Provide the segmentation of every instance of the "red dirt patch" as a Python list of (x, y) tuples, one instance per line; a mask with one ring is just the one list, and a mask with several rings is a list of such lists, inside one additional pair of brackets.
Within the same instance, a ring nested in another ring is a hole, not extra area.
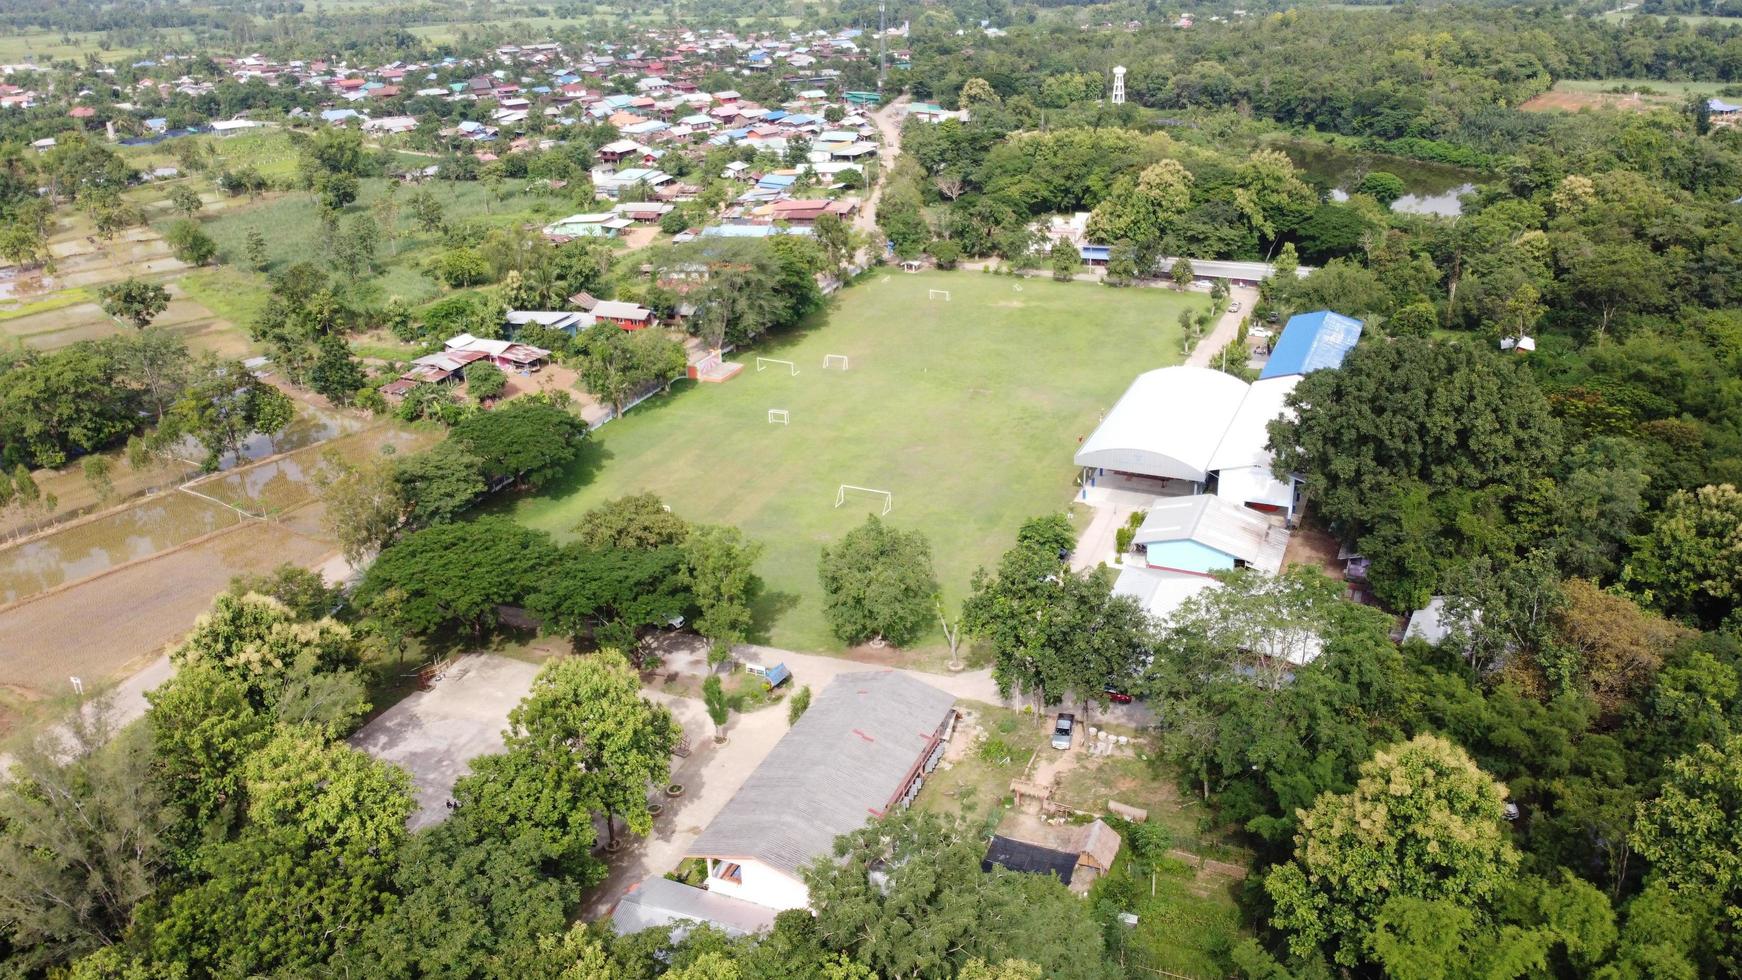
[(1528, 100), (1519, 107), (1522, 111), (1533, 112), (1563, 111), (1576, 112), (1582, 109), (1608, 109), (1635, 112), (1643, 112), (1659, 107), (1659, 103), (1636, 94), (1621, 95), (1617, 94), (1568, 91), (1551, 91)]

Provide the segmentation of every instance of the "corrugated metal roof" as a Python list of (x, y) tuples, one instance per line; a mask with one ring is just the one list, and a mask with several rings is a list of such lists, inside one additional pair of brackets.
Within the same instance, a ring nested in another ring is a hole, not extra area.
[(612, 928), (617, 935), (628, 935), (651, 928), (704, 922), (718, 927), (729, 935), (742, 936), (772, 929), (777, 911), (747, 901), (715, 893), (661, 877), (651, 877), (640, 883), (619, 901), (612, 914)]
[(1309, 373), (1318, 369), (1338, 367), (1360, 338), (1364, 322), (1327, 310), (1291, 316), (1260, 375), (1262, 379)]
[(1271, 538), (1279, 537), (1286, 546), (1286, 532), (1277, 529), (1262, 515), (1216, 496), (1202, 494), (1175, 498), (1160, 498), (1150, 507), (1144, 520), (1133, 536), (1133, 544), (1144, 545), (1190, 540), (1273, 574), (1280, 570), (1282, 554)]
[(874, 671), (839, 675), (819, 696), (690, 847), (689, 856), (756, 860), (796, 877), (803, 865), (831, 851), (835, 837), (862, 827), (890, 803), (954, 704), (955, 697), (897, 671)]
[(1177, 366), (1150, 371), (1139, 375), (1073, 457), (1077, 466), (1091, 466), (1199, 482), (1207, 481), (1212, 458), (1247, 393), (1247, 384), (1230, 375), (1203, 367)]

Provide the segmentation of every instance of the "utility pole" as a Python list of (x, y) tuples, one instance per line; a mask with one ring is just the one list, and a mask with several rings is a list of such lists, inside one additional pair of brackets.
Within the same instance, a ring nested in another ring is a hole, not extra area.
[(887, 43), (886, 20), (886, 0), (879, 0), (879, 68), (877, 90), (880, 96), (883, 91), (886, 72), (886, 51)]

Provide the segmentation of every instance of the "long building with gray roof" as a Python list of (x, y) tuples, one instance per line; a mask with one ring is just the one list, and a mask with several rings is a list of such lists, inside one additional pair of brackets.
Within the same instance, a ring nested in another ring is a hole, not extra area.
[(875, 671), (840, 675), (822, 692), (690, 847), (690, 855), (707, 860), (709, 890), (777, 909), (805, 907), (809, 901), (800, 870), (819, 856), (831, 852), (835, 838), (911, 801), (924, 777), (940, 759), (955, 717), (953, 696), (899, 671)]

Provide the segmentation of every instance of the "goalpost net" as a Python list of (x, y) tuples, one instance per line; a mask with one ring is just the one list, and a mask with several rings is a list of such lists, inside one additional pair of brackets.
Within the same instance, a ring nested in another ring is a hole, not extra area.
[(928, 300), (936, 300), (951, 301), (950, 291), (938, 289), (929, 289), (928, 294)]
[(780, 424), (785, 425), (789, 424), (789, 410), (781, 409), (769, 409), (767, 420), (769, 424)]
[(756, 368), (759, 373), (771, 365), (780, 365), (788, 367), (791, 375), (795, 375), (799, 372), (795, 363), (789, 360), (767, 358), (759, 356), (756, 359)]
[(834, 507), (838, 508), (846, 503), (848, 491), (879, 496), (883, 498), (883, 507), (879, 516), (886, 515), (892, 511), (893, 505), (893, 496), (891, 491), (853, 485), (841, 484), (838, 490)]
[(832, 366), (838, 366), (840, 370), (844, 371), (849, 369), (849, 359), (847, 355), (841, 354), (826, 354), (823, 361), (823, 368), (826, 370)]

